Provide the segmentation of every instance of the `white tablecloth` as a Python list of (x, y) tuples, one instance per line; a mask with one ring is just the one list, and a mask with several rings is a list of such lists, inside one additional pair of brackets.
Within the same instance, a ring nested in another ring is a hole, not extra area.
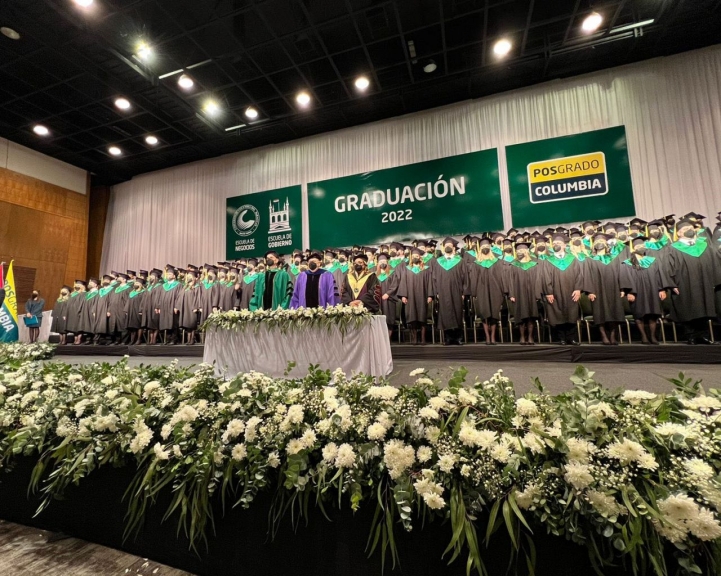
[(319, 365), (323, 369), (335, 370), (340, 367), (349, 375), (354, 372), (361, 372), (375, 376), (386, 376), (392, 372), (393, 365), (385, 316), (374, 316), (370, 322), (358, 328), (349, 327), (343, 336), (337, 327), (304, 329), (290, 330), (285, 333), (262, 324), (256, 332), (254, 327), (238, 330), (211, 328), (206, 332), (203, 361), (209, 363), (216, 362), (216, 373), (220, 374), (226, 368), (229, 376), (243, 372), (256, 371), (275, 377), (282, 377), (290, 361), (295, 362), (296, 366), (290, 374), (293, 378), (306, 375), (310, 364)]

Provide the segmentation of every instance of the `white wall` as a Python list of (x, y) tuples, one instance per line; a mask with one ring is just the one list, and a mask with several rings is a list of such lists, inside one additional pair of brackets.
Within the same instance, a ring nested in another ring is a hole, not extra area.
[[(504, 146), (621, 125), (626, 127), (637, 216), (647, 219), (671, 213), (683, 214), (694, 209), (712, 218), (721, 207), (721, 45), (543, 84), (524, 89), (268, 147), (260, 148), (138, 176), (113, 188), (106, 227), (102, 263), (105, 270), (225, 260), (225, 198), (292, 185), (315, 181), (497, 147), (505, 227), (509, 227), (511, 219)], [(304, 205), (304, 222), (307, 230), (307, 212)]]
[(83, 194), (87, 194), (87, 172), (81, 169), (3, 138), (0, 138), (0, 167), (8, 169), (69, 190)]

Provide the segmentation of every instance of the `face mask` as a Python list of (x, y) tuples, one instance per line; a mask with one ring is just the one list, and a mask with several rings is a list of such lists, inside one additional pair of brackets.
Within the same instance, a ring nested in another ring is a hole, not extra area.
[(690, 239), (695, 237), (696, 235), (694, 230), (692, 229), (687, 229), (683, 234), (684, 237)]
[(61, 296), (64, 296), (62, 297), (68, 296), (68, 292), (64, 291), (62, 293), (61, 291)]
[(615, 238), (616, 234), (617, 233), (613, 230), (611, 231), (606, 232), (606, 235), (612, 238)]
[(269, 259), (267, 263), (268, 266), (271, 267), (275, 266), (277, 265), (277, 261), (273, 259)]
[(324, 263), (324, 265), (329, 265), (331, 263), (331, 259), (329, 257), (325, 257), (323, 261)]
[(32, 294), (33, 298), (37, 298), (38, 297), (38, 293), (37, 292), (33, 292)]
[(546, 246), (544, 245), (540, 245), (536, 247), (536, 251), (540, 253), (542, 253), (546, 251)]
[(632, 232), (631, 231), (630, 236), (632, 239), (637, 237), (639, 236), (639, 232)]
[(386, 261), (384, 261), (380, 263), (380, 268), (384, 268), (383, 269), (387, 268), (388, 265)]
[(508, 247), (504, 248), (504, 253), (509, 254), (511, 254), (513, 252), (513, 248), (511, 247)]
[(363, 271), (364, 267), (364, 265), (362, 264), (356, 264), (354, 265), (354, 269), (356, 272), (360, 272)]
[(490, 249), (488, 246), (483, 246), (485, 247), (481, 248), (481, 253), (485, 255), (489, 254), (491, 250)]
[(209, 273), (208, 276), (208, 280), (211, 281), (215, 281), (216, 277), (214, 273)]
[(413, 262), (416, 263), (420, 262), (420, 257), (416, 256), (413, 257)]
[(586, 235), (591, 235), (593, 233), (594, 229), (589, 227), (589, 228), (586, 229), (585, 232)]
[(655, 229), (650, 231), (650, 236), (655, 239), (660, 238), (661, 236), (661, 232), (659, 229)]
[(339, 262), (344, 263), (347, 261), (346, 257), (342, 256), (339, 258)]
[(299, 260), (295, 260), (295, 265), (298, 266), (300, 265), (301, 261)]
[(256, 269), (252, 266), (248, 266), (247, 270), (249, 274), (252, 274), (255, 270)]
[(641, 256), (643, 256), (647, 253), (647, 249), (644, 247), (640, 247), (635, 249), (635, 253)]
[(453, 252), (453, 248), (451, 246), (447, 246), (444, 248), (444, 252), (447, 254), (451, 254)]
[(597, 243), (595, 244), (594, 245), (594, 249), (598, 251), (606, 248), (606, 245), (603, 243)]
[(582, 242), (580, 239), (574, 239), (573, 241), (573, 245), (576, 246), (581, 246)]
[(563, 247), (562, 245), (554, 245), (553, 248), (554, 252), (558, 253), (562, 251)]
[(395, 257), (397, 255), (397, 251), (395, 250), (390, 250), (389, 254), (390, 254), (391, 257)]
[(308, 268), (312, 271), (315, 271), (318, 267), (318, 263), (314, 261), (308, 264)]
[(618, 234), (618, 239), (622, 241), (626, 241), (628, 239), (628, 235), (625, 233), (620, 233), (622, 234)]

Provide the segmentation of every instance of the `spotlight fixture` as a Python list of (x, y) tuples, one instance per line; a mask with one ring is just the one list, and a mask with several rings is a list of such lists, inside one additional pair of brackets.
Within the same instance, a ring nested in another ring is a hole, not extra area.
[(245, 115), (250, 119), (255, 119), (257, 118), (259, 114), (257, 110), (253, 107), (248, 107), (245, 111)]
[(179, 77), (178, 81), (178, 85), (182, 88), (186, 90), (190, 89), (194, 86), (194, 82), (192, 78), (184, 74)]
[(114, 103), (116, 107), (122, 110), (128, 110), (131, 106), (129, 101), (125, 98), (121, 97), (122, 98), (117, 98)]
[(108, 151), (111, 155), (115, 156), (119, 156), (123, 153), (122, 152), (120, 148), (116, 146), (109, 146)]
[(83, 8), (87, 8), (91, 6), (94, 2), (94, 0), (73, 0), (77, 5)]
[(12, 40), (19, 40), (21, 36), (20, 35), (17, 31), (9, 27), (3, 27), (0, 27), (0, 33), (1, 33), (8, 38)]
[(597, 12), (593, 12), (585, 18), (582, 24), (582, 30), (586, 33), (590, 33), (595, 31), (599, 28), (603, 21), (603, 17)]
[(206, 113), (212, 116), (219, 114), (220, 109), (219, 105), (213, 100), (207, 100), (205, 103), (203, 108)]
[(356, 79), (354, 83), (356, 88), (361, 91), (365, 91), (369, 86), (370, 82), (368, 78), (364, 76), (361, 76)]
[(148, 135), (147, 137), (146, 135), (145, 141), (146, 143), (153, 146), (158, 144), (159, 141), (158, 138), (152, 135)]
[(307, 106), (310, 102), (311, 98), (309, 94), (305, 91), (301, 91), (301, 92), (297, 94), (296, 99), (297, 103), (303, 107)]
[(434, 60), (430, 60), (424, 65), (423, 69), (425, 73), (432, 73), (437, 69), (437, 65)]
[(494, 53), (499, 57), (506, 56), (511, 51), (512, 45), (509, 40), (504, 38), (497, 41), (493, 48)]
[(146, 61), (152, 57), (153, 53), (152, 49), (149, 45), (144, 42), (140, 42), (137, 47), (136, 54), (139, 59)]
[(49, 129), (43, 125), (37, 125), (33, 126), (33, 132), (38, 135), (41, 136), (45, 136), (49, 135)]

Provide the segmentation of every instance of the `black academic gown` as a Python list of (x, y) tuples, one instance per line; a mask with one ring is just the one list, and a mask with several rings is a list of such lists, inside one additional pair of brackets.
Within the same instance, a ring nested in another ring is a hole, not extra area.
[(461, 255), (457, 255), (447, 263), (445, 256), (441, 256), (431, 261), (431, 265), (433, 288), (433, 295), (438, 297), (438, 316), (437, 323), (439, 329), (446, 330), (462, 328), (464, 311), (463, 296), (470, 294), (469, 283), (468, 265), (464, 264)]
[(132, 286), (128, 284), (117, 286), (109, 295), (109, 304), (108, 308), (111, 314), (108, 320), (108, 329), (109, 333), (122, 332), (128, 329), (127, 314), (126, 307), (129, 293), (132, 291)]
[(150, 330), (159, 330), (159, 315), (155, 313), (155, 309), (157, 308), (159, 293), (162, 288), (162, 284), (159, 282), (155, 284), (149, 284), (146, 288), (146, 293), (143, 302), (141, 327)]
[(156, 308), (160, 310), (158, 325), (158, 330), (173, 330), (178, 328), (179, 314), (174, 311), (179, 308), (177, 303), (179, 292), (183, 289), (183, 285), (176, 280), (171, 282), (166, 282), (156, 289), (158, 291)]
[(713, 248), (713, 244), (704, 239), (697, 238), (695, 246), (689, 249), (679, 241), (673, 244), (665, 261), (666, 271), (668, 276), (678, 289), (679, 295), (671, 293), (671, 308), (673, 320), (677, 322), (687, 322), (698, 319), (707, 318), (712, 318), (716, 316), (716, 300), (715, 288), (721, 284), (721, 253)]
[(236, 283), (235, 281), (228, 281), (226, 282), (219, 282), (219, 295), (220, 309), (226, 311), (238, 309), (240, 304), (241, 290), (236, 291), (235, 287)]
[(397, 321), (397, 305), (399, 300), (398, 289), (400, 284), (399, 280), (399, 276), (388, 268), (385, 269), (391, 272), (388, 274), (382, 273), (380, 267), (376, 273), (380, 284), (381, 292), (381, 297), (387, 294), (389, 299), (381, 299), (381, 313), (385, 316), (387, 325), (391, 328)]
[(198, 317), (199, 299), (200, 291), (197, 285), (188, 286), (184, 285), (182, 289), (178, 291), (177, 304), (179, 311), (179, 316), (178, 323), (180, 328), (190, 331), (196, 330), (198, 326)]
[(625, 318), (623, 302), (621, 295), (620, 268), (622, 261), (620, 256), (603, 255), (584, 259), (584, 291), (597, 297), (591, 302), (594, 324), (598, 325), (610, 322), (622, 322)]
[(127, 329), (137, 331), (143, 326), (143, 313), (145, 300), (148, 295), (147, 291), (144, 288), (137, 292), (132, 288), (128, 293), (128, 297), (125, 304), (125, 309)]
[(62, 334), (66, 332), (67, 322), (67, 313), (69, 300), (67, 299), (58, 298), (55, 303), (52, 312), (51, 332)]
[(66, 327), (66, 331), (75, 334), (82, 332), (81, 327), (81, 323), (84, 313), (84, 308), (86, 303), (85, 292), (72, 292), (68, 300), (66, 311), (67, 320)]
[(109, 285), (109, 286), (98, 289), (98, 296), (94, 300), (94, 329), (91, 331), (96, 334), (109, 334), (108, 325), (108, 313), (110, 309), (111, 295), (115, 287)]
[[(500, 259), (486, 260), (477, 260), (473, 259), (468, 265), (471, 295), (473, 296), (476, 315), (485, 320), (493, 319), (498, 320), (504, 300), (505, 286), (505, 277), (509, 272), (508, 268), (509, 264)], [(486, 261), (490, 264), (483, 265)]]
[(410, 266), (405, 268), (400, 280), (400, 284), (397, 295), (401, 298), (405, 297), (408, 301), (405, 307), (406, 322), (426, 324), (428, 317), (428, 298), (433, 296), (433, 278), (431, 268), (424, 266), (422, 269), (417, 266)]
[(543, 273), (543, 263), (533, 259), (528, 262), (521, 262), (516, 259), (506, 271), (505, 290), (509, 298), (514, 298), (514, 322), (517, 323), (531, 319), (535, 319), (539, 317), (538, 301), (541, 297)]
[(577, 290), (584, 290), (582, 263), (573, 256), (570, 252), (566, 252), (564, 259), (560, 259), (551, 253), (544, 261), (543, 270), (542, 290), (544, 296), (554, 295), (554, 303), (545, 302), (545, 307), (550, 326), (555, 326), (570, 323), (574, 324), (579, 320), (579, 303), (572, 300), (572, 293)]
[(212, 314), (214, 308), (219, 308), (220, 304), (220, 285), (217, 281), (211, 284), (204, 280), (199, 283), (198, 289), (199, 293), (198, 298), (198, 307), (200, 311), (199, 318), (199, 324), (204, 323), (207, 318)]
[(349, 279), (351, 272), (345, 278), (345, 282), (342, 297), (343, 304), (349, 305), (352, 301), (359, 300), (363, 303), (364, 307), (374, 313), (376, 313), (380, 310), (381, 296), (381, 290), (380, 283), (377, 277), (374, 273), (370, 273), (365, 282), (357, 294), (354, 294)]
[(640, 261), (634, 256), (624, 261), (620, 267), (620, 284), (623, 291), (634, 296), (634, 301), (629, 303), (630, 309), (634, 318), (641, 319), (649, 316), (654, 317), (660, 317), (663, 313), (662, 302), (659, 296), (660, 291), (673, 287), (673, 283), (666, 277), (664, 267), (654, 253), (643, 257)]
[(91, 334), (95, 334), (95, 320), (96, 306), (99, 295), (99, 290), (95, 289), (89, 291), (84, 294), (85, 298), (85, 302), (82, 308), (82, 313), (80, 318), (79, 331), (84, 333)]
[(241, 283), (241, 292), (239, 304), (239, 310), (248, 310), (254, 294), (257, 275), (257, 272), (250, 273), (252, 274), (245, 275)]

